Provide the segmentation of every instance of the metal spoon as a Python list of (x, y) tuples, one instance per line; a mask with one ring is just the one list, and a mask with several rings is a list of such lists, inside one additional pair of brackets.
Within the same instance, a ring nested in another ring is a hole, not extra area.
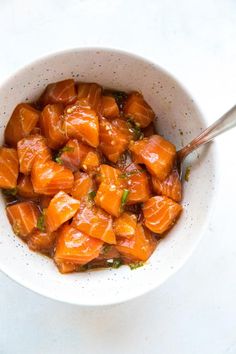
[(236, 126), (236, 105), (235, 105), (227, 112), (220, 118), (214, 123), (200, 134), (200, 135), (195, 138), (189, 143), (187, 145), (177, 152), (177, 165), (180, 177), (181, 179), (182, 175), (182, 172), (183, 162), (186, 157), (195, 150), (199, 148), (201, 146), (211, 141), (217, 136)]

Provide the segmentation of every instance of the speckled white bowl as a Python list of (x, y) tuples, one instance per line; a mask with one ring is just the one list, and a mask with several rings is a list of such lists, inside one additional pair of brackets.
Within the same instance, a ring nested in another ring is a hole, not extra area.
[[(80, 305), (105, 305), (119, 303), (139, 296), (157, 287), (179, 269), (190, 255), (203, 234), (209, 219), (209, 214), (214, 204), (216, 161), (217, 156), (214, 145), (202, 150), (199, 158), (194, 154), (192, 164), (190, 181), (184, 184), (184, 211), (178, 223), (160, 243), (153, 255), (144, 267), (132, 271), (126, 266), (116, 269), (102, 270), (64, 275), (60, 274), (51, 260), (29, 250), (27, 246), (13, 234), (5, 213), (4, 199), (0, 199), (1, 216), (0, 223), (0, 269), (16, 281), (28, 288), (38, 293), (57, 300)], [(3, 132), (12, 111), (17, 103), (36, 99), (48, 83), (72, 77), (79, 81), (97, 82), (106, 87), (122, 90), (139, 90), (143, 93), (145, 98), (155, 111), (158, 117), (157, 130), (179, 147), (186, 143), (200, 132), (205, 125), (203, 118), (198, 108), (188, 93), (172, 76), (155, 64), (134, 55), (115, 50), (96, 48), (89, 49), (74, 49), (58, 53), (39, 59), (16, 73), (0, 86), (0, 143), (3, 143)]]

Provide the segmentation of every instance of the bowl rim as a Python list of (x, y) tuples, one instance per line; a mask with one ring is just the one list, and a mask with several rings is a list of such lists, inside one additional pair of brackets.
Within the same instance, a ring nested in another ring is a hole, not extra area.
[[(187, 96), (191, 98), (198, 111), (202, 121), (203, 127), (207, 127), (207, 121), (199, 103), (192, 94), (190, 90), (186, 88), (184, 84), (164, 67), (149, 59), (139, 54), (129, 52), (125, 50), (116, 48), (99, 46), (83, 46), (81, 47), (76, 47), (50, 52), (47, 53), (35, 59), (20, 67), (1, 81), (0, 82), (0, 90), (18, 75), (28, 70), (33, 66), (38, 66), (41, 62), (54, 57), (77, 52), (100, 52), (114, 53), (128, 56), (136, 60), (142, 61), (147, 64), (157, 69), (162, 72), (168, 77), (175, 81), (178, 86), (185, 92)], [(62, 302), (62, 303), (86, 307), (96, 307), (118, 305), (138, 298), (160, 287), (183, 267), (196, 249), (198, 244), (206, 233), (210, 221), (213, 213), (213, 208), (210, 208), (206, 222), (199, 236), (194, 242), (190, 250), (168, 274), (166, 278), (159, 284), (155, 285), (155, 283), (140, 290), (137, 294), (124, 297), (122, 299), (103, 302), (92, 302), (90, 301), (78, 302), (68, 299), (61, 298), (60, 296), (56, 297), (50, 294), (41, 287), (39, 289), (31, 286), (29, 281), (24, 281), (24, 279), (14, 275), (10, 272), (0, 263), (0, 271), (4, 273), (8, 277), (23, 287), (34, 292), (35, 294), (43, 296), (51, 300)], [(212, 204), (215, 204), (218, 196), (218, 188), (220, 176), (219, 169), (215, 167), (214, 174), (214, 183), (216, 191), (212, 197)], [(219, 154), (217, 144), (214, 144), (212, 153), (214, 157), (214, 166), (218, 166)]]

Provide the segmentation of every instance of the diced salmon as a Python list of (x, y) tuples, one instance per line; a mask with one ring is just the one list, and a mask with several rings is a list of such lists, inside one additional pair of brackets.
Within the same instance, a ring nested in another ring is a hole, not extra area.
[(114, 184), (117, 186), (121, 185), (121, 181), (120, 177), (122, 173), (121, 172), (120, 170), (109, 165), (105, 164), (101, 164), (100, 166), (100, 170), (96, 180), (97, 180), (98, 183), (104, 182), (108, 184)]
[(102, 247), (103, 243), (102, 241), (91, 237), (82, 232), (70, 225), (64, 225), (60, 231), (59, 234), (56, 246), (56, 250), (54, 258), (56, 263), (65, 262), (69, 262), (82, 265), (89, 262), (98, 256)]
[(144, 202), (148, 200), (151, 194), (151, 193), (148, 176), (146, 172), (138, 165), (134, 163), (130, 163), (124, 170), (124, 180), (126, 180), (127, 186), (128, 190), (129, 188), (129, 193), (128, 197), (127, 204), (132, 204)]
[(163, 195), (168, 197), (172, 199), (177, 202), (180, 202), (182, 198), (182, 187), (180, 179), (177, 170), (173, 170), (164, 181), (160, 181), (157, 177), (152, 176), (152, 182), (154, 191), (159, 195)]
[(35, 192), (40, 194), (53, 195), (59, 192), (59, 191), (70, 192), (71, 188), (73, 187), (74, 179), (73, 173), (68, 169), (62, 165), (60, 165), (53, 161), (48, 161), (43, 164), (38, 162), (34, 163), (32, 168), (31, 179), (33, 186)]
[(37, 223), (39, 215), (39, 211), (37, 207), (33, 202), (28, 201), (26, 202), (22, 202), (11, 205), (6, 208), (8, 218), (10, 223), (11, 223), (14, 233), (24, 239), (37, 227)]
[(56, 230), (65, 222), (72, 218), (75, 214), (79, 208), (80, 204), (78, 200), (71, 197), (66, 193), (62, 191), (60, 191), (53, 197), (45, 213), (45, 217), (46, 227), (48, 233), (51, 233)]
[(109, 122), (106, 118), (102, 117), (100, 120), (100, 146), (101, 150), (106, 157), (111, 161), (115, 163), (117, 162), (121, 155), (127, 148), (129, 144), (129, 139), (127, 134), (124, 134), (124, 127), (123, 125), (120, 129), (118, 126), (113, 120)]
[(8, 189), (12, 189), (16, 187), (19, 170), (19, 166), (17, 152), (15, 149), (11, 148), (0, 147), (0, 188)]
[(117, 239), (117, 243), (116, 247), (120, 254), (126, 258), (132, 261), (146, 261), (151, 255), (155, 248), (157, 243), (155, 238), (154, 238), (149, 230), (144, 227), (138, 222), (135, 232), (134, 236), (125, 237), (121, 237)]
[(47, 208), (48, 208), (49, 205), (51, 200), (52, 200), (52, 196), (45, 195), (41, 195), (40, 198), (39, 203), (41, 210), (43, 210)]
[(50, 233), (44, 232), (37, 229), (34, 231), (33, 231), (29, 238), (27, 242), (28, 245), (31, 250), (40, 252), (45, 254), (49, 254), (50, 255), (53, 250), (54, 243), (57, 236), (57, 234), (56, 232)]
[(63, 128), (63, 121), (62, 116), (63, 118), (64, 109), (62, 104), (50, 104), (45, 107), (42, 112), (40, 118), (40, 125), (42, 133), (46, 138), (48, 146), (53, 149), (58, 149), (64, 145), (68, 139)]
[(18, 177), (17, 191), (18, 195), (19, 195), (24, 198), (28, 198), (35, 199), (39, 197), (40, 196), (36, 193), (34, 191), (30, 176), (24, 175), (20, 175), (19, 179)]
[(92, 151), (94, 151), (93, 148), (87, 145), (80, 142), (76, 139), (70, 139), (64, 147), (60, 156), (61, 162), (62, 160), (63, 165), (70, 169), (74, 172), (78, 170), (81, 166), (83, 161), (88, 153)]
[(43, 136), (39, 135), (31, 135), (25, 138), (24, 138), (18, 142), (17, 147), (17, 151), (19, 160), (20, 168), (20, 172), (27, 175), (31, 172), (33, 164), (37, 161), (43, 163), (51, 159), (51, 153), (49, 149), (46, 144), (45, 138)]
[(98, 84), (94, 83), (80, 83), (78, 87), (78, 94), (77, 96), (79, 103), (85, 103), (98, 114), (99, 114), (101, 110), (101, 106), (102, 100), (101, 102), (102, 94), (102, 89)]
[(28, 136), (36, 125), (38, 121), (40, 116), (40, 112), (29, 105), (30, 104), (22, 103), (17, 105), (13, 112), (11, 117), (6, 127), (5, 132), (5, 142), (10, 145), (15, 147), (17, 145), (18, 141)]
[(65, 80), (49, 84), (46, 88), (39, 100), (40, 103), (44, 106), (48, 104), (61, 103), (65, 105), (73, 103), (76, 100), (77, 96), (76, 92), (75, 83), (73, 79), (67, 79)]
[(153, 122), (151, 123), (147, 126), (147, 127), (142, 130), (142, 131), (144, 135), (144, 137), (149, 137), (156, 134), (156, 130)]
[(66, 262), (60, 262), (58, 260), (56, 264), (60, 272), (60, 273), (65, 274), (77, 271), (80, 266), (77, 264)]
[(88, 195), (93, 189), (93, 181), (92, 179), (87, 173), (81, 172), (78, 171), (74, 176), (75, 178), (74, 184), (72, 188), (71, 193), (72, 197), (77, 199), (81, 199), (88, 196)]
[(153, 136), (134, 142), (130, 147), (131, 152), (135, 162), (138, 163), (145, 164), (147, 168), (150, 173), (158, 178), (162, 181), (166, 178), (171, 171), (173, 167), (174, 162), (176, 155), (176, 150), (174, 145), (160, 136), (158, 135), (153, 135)]
[(98, 191), (97, 191), (95, 199), (94, 198), (95, 203), (103, 209), (108, 213), (116, 217), (120, 215), (122, 211), (121, 204), (122, 199), (123, 191), (122, 189), (113, 184), (109, 184), (102, 182), (99, 187)]
[(124, 212), (121, 216), (116, 219), (113, 223), (114, 233), (115, 231), (116, 236), (127, 237), (133, 236), (135, 234), (137, 223), (137, 219), (136, 215), (128, 212)]
[(92, 237), (94, 237), (110, 244), (115, 244), (116, 240), (114, 232), (112, 226), (112, 217), (104, 211), (98, 207), (91, 204), (85, 205), (81, 204), (79, 211), (76, 214), (73, 219), (72, 225), (82, 232), (83, 232)]
[(170, 199), (164, 196), (156, 196), (149, 199), (143, 206), (143, 212), (145, 221), (145, 225), (152, 231), (159, 234), (163, 233), (173, 226), (180, 214), (182, 210), (182, 206)]
[(101, 115), (105, 117), (106, 118), (115, 118), (119, 117), (120, 113), (119, 112), (119, 108), (114, 97), (110, 96), (102, 96), (102, 102)]
[(79, 105), (78, 103), (71, 106), (69, 106), (65, 109), (64, 122), (64, 128), (66, 135), (70, 138), (75, 138), (81, 140), (89, 145), (93, 147), (97, 147), (99, 143), (99, 126), (98, 117), (95, 111), (87, 105), (80, 103)]
[(140, 127), (143, 128), (147, 127), (153, 120), (155, 118), (155, 114), (151, 108), (144, 99), (142, 95), (140, 93), (136, 92), (132, 92), (128, 97), (125, 103), (124, 112), (125, 117), (130, 118), (134, 120), (137, 125), (138, 123)]
[(97, 171), (99, 167), (100, 163), (100, 157), (98, 152), (96, 151), (90, 151), (86, 156), (83, 161), (82, 164), (82, 169), (88, 172)]

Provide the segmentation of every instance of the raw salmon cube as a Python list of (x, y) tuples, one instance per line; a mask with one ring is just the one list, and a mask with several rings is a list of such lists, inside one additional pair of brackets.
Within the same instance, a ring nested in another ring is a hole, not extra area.
[(41, 162), (42, 163), (46, 162), (46, 161), (51, 159), (51, 153), (49, 149), (46, 144), (45, 138), (43, 136), (39, 135), (31, 135), (19, 141), (17, 145), (17, 151), (19, 160), (20, 168), (20, 172), (24, 174), (30, 174), (33, 165), (36, 161), (36, 160)]
[(165, 139), (158, 135), (153, 135), (153, 136), (134, 142), (130, 147), (133, 157), (136, 163), (145, 164), (147, 168), (150, 173), (158, 178), (162, 181), (166, 178), (171, 171), (173, 167), (174, 162), (176, 155), (176, 151), (175, 146)]
[(5, 142), (10, 145), (15, 147), (19, 140), (28, 136), (36, 125), (38, 121), (40, 116), (40, 112), (29, 105), (29, 104), (22, 103), (17, 105), (13, 112), (11, 117), (6, 127), (5, 132)]
[(78, 94), (77, 96), (79, 103), (85, 103), (98, 114), (100, 113), (101, 109), (102, 88), (97, 84), (95, 83), (80, 83), (78, 87)]
[(95, 203), (103, 209), (108, 213), (116, 217), (120, 215), (122, 211), (121, 204), (123, 194), (123, 190), (119, 188), (113, 184), (107, 184), (103, 182), (100, 185), (95, 198)]
[(80, 204), (78, 200), (71, 197), (66, 193), (62, 191), (56, 194), (52, 199), (46, 211), (46, 215), (45, 219), (47, 232), (51, 233), (56, 230), (65, 222), (72, 218), (75, 214), (79, 208)]
[(69, 192), (73, 186), (74, 180), (73, 172), (65, 167), (53, 161), (48, 161), (43, 164), (39, 162), (34, 163), (32, 168), (31, 179), (33, 186), (35, 192), (40, 194), (53, 195), (60, 191)]
[(102, 102), (101, 115), (105, 117), (106, 118), (115, 118), (119, 117), (120, 113), (119, 112), (119, 108), (114, 97), (110, 96), (102, 96)]
[(82, 265), (89, 262), (98, 256), (102, 247), (103, 243), (102, 241), (91, 237), (82, 232), (70, 225), (64, 225), (61, 229), (59, 233), (58, 239), (56, 245), (56, 249), (54, 258), (56, 263), (65, 262), (69, 262)]
[(92, 237), (97, 238), (107, 243), (111, 244), (115, 244), (116, 240), (112, 225), (112, 217), (104, 211), (98, 207), (91, 204), (83, 205), (82, 203), (79, 210), (76, 214), (73, 219), (72, 225), (82, 232)]
[(155, 118), (155, 114), (151, 108), (144, 99), (142, 95), (138, 92), (134, 92), (129, 95), (127, 101), (126, 99), (124, 110), (124, 114), (127, 118), (131, 118), (137, 124), (142, 128), (144, 128), (148, 126), (153, 120)]
[(63, 118), (64, 109), (62, 104), (50, 104), (45, 107), (42, 112), (40, 118), (40, 126), (42, 134), (46, 137), (47, 143), (48, 146), (53, 149), (58, 149), (64, 145), (68, 139), (66, 136), (65, 132), (63, 129), (63, 121), (62, 116)]
[(17, 191), (18, 195), (24, 198), (27, 198), (36, 199), (40, 196), (38, 194), (34, 192), (33, 186), (31, 181), (31, 177), (26, 175), (20, 175), (19, 179), (18, 177)]
[(57, 261), (56, 266), (57, 264), (58, 270), (61, 272), (59, 273), (65, 274), (77, 271), (78, 270), (80, 266), (77, 264), (66, 262), (61, 262)]
[(69, 106), (65, 109), (64, 122), (64, 129), (67, 136), (71, 138), (75, 138), (81, 140), (89, 145), (93, 147), (97, 147), (99, 143), (99, 126), (98, 117), (95, 111), (88, 106), (84, 104), (77, 104), (79, 103)]
[(146, 261), (150, 257), (153, 252), (155, 248), (157, 243), (156, 239), (152, 236), (151, 232), (139, 223), (138, 222), (134, 235), (126, 238), (125, 237), (121, 237), (117, 239), (117, 243), (116, 248), (125, 259), (129, 259), (131, 261)]
[(74, 176), (75, 180), (71, 192), (72, 197), (77, 199), (81, 199), (85, 197), (88, 197), (89, 193), (94, 189), (93, 182), (92, 178), (86, 173), (82, 172), (76, 172)]
[(182, 198), (182, 187), (178, 172), (174, 169), (167, 177), (164, 181), (160, 181), (157, 177), (152, 176), (152, 182), (154, 191), (159, 195), (163, 195), (168, 197), (172, 199), (177, 202), (180, 202)]
[(108, 121), (106, 118), (102, 117), (100, 120), (100, 146), (101, 150), (106, 157), (111, 161), (115, 163), (116, 163), (122, 154), (127, 148), (129, 144), (130, 141), (128, 137), (128, 132), (126, 135), (124, 132), (124, 128), (123, 126), (119, 128), (117, 124), (112, 121)]
[(57, 236), (57, 232), (49, 233), (36, 229), (29, 237), (27, 244), (31, 250), (36, 251), (47, 254), (51, 254), (53, 250), (55, 240)]
[(170, 199), (164, 196), (156, 196), (149, 199), (143, 206), (143, 212), (145, 221), (145, 225), (152, 231), (156, 233), (161, 234), (165, 232), (174, 225), (180, 214), (182, 210), (182, 206)]
[(17, 152), (15, 149), (2, 147), (1, 149), (0, 147), (0, 188), (8, 189), (12, 189), (16, 187), (19, 170), (19, 166)]
[(11, 205), (6, 208), (7, 214), (9, 221), (12, 226), (14, 233), (24, 239), (37, 227), (37, 223), (39, 215), (40, 215), (39, 211), (37, 207), (33, 202), (28, 201), (26, 202), (22, 202)]
[(116, 235), (116, 236), (127, 237), (133, 236), (135, 234), (137, 223), (137, 219), (136, 215), (128, 212), (124, 212), (123, 214), (116, 219), (115, 220), (113, 224), (114, 231)]
[(83, 161), (88, 153), (94, 151), (93, 148), (87, 145), (80, 142), (76, 139), (70, 139), (65, 146), (61, 149), (60, 159), (64, 166), (65, 166), (70, 169), (74, 172), (78, 170), (81, 166)]
[(76, 100), (77, 96), (76, 92), (75, 83), (73, 79), (69, 79), (65, 80), (49, 84), (46, 88), (39, 100), (40, 103), (44, 106), (48, 104), (61, 103), (65, 105), (73, 103)]
[(86, 156), (83, 161), (82, 164), (82, 169), (89, 172), (96, 171), (98, 170), (100, 163), (100, 157), (97, 151), (90, 151)]
[(101, 164), (100, 166), (100, 170), (96, 180), (99, 183), (103, 182), (109, 184), (114, 184), (117, 186), (121, 185), (121, 181), (120, 177), (122, 173), (120, 170), (109, 165), (105, 164)]

